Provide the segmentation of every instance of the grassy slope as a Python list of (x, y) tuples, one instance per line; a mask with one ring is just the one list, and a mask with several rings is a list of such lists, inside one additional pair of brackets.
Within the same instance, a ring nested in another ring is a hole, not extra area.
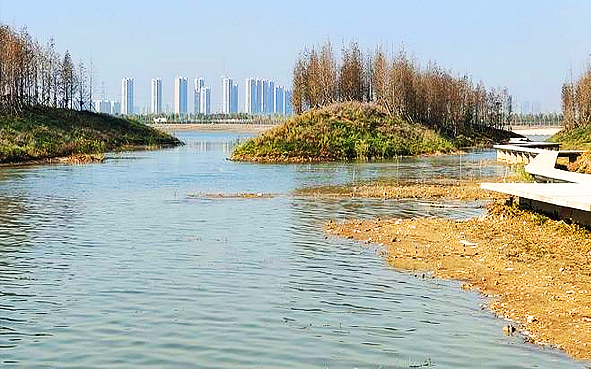
[[(552, 142), (561, 143), (561, 149), (591, 150), (591, 124), (584, 126), (560, 131), (548, 140)], [(574, 163), (569, 163), (567, 168), (570, 171), (591, 174), (591, 153), (581, 155)]]
[(385, 159), (400, 155), (412, 155), (453, 152), (460, 146), (488, 143), (492, 143), (490, 136), (499, 132), (481, 132), (463, 136), (455, 141), (446, 138), (436, 132), (418, 124), (409, 123), (398, 117), (389, 116), (381, 109), (375, 105), (356, 103), (346, 103), (333, 105), (308, 112), (293, 118), (284, 124), (243, 143), (236, 148), (232, 155), (232, 160), (275, 161), (316, 161), (366, 159)]
[(569, 130), (563, 130), (559, 132), (550, 138), (549, 141), (561, 143), (564, 148), (582, 149), (587, 150), (591, 150), (591, 124), (581, 127), (574, 128)]
[(32, 107), (16, 115), (4, 113), (0, 113), (0, 163), (21, 162), (80, 154), (101, 153), (107, 151), (121, 150), (137, 147), (178, 145), (182, 143), (172, 136), (134, 121), (103, 114), (42, 107)]

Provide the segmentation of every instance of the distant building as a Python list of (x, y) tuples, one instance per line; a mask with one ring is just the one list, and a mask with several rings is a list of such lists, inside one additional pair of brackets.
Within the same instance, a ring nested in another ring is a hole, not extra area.
[(248, 114), (256, 114), (256, 106), (255, 102), (256, 98), (256, 80), (253, 78), (245, 78), (245, 89), (244, 93), (245, 97), (245, 107), (244, 112)]
[(134, 112), (134, 78), (124, 78), (122, 81), (121, 106), (120, 114), (125, 115), (132, 115)]
[(232, 113), (236, 113), (238, 110), (238, 87), (231, 78), (224, 77), (222, 81), (222, 113), (227, 114)]
[(93, 105), (93, 111), (97, 112), (98, 113), (102, 113), (111, 114), (111, 102), (106, 100), (94, 100)]
[(284, 105), (285, 107), (284, 94), (284, 90), (283, 86), (275, 86), (274, 90), (273, 101), (273, 107), (274, 105), (273, 112), (276, 114), (283, 115), (285, 114)]
[(118, 101), (111, 101), (111, 114), (113, 115), (117, 115), (121, 114), (121, 103)]
[(186, 77), (179, 77), (181, 76), (175, 78), (174, 85), (174, 114), (187, 114), (187, 95), (188, 81)]
[(153, 114), (159, 114), (163, 112), (162, 107), (162, 82), (161, 78), (153, 78), (151, 81), (151, 107), (150, 112)]
[(258, 79), (256, 81), (256, 91), (255, 100), (256, 114), (260, 114), (263, 112), (262, 107), (262, 98), (263, 84), (262, 80)]
[(233, 113), (238, 113), (239, 108), (238, 91), (238, 86), (235, 82), (232, 87), (231, 100), (231, 107), (230, 112)]
[(201, 88), (205, 87), (204, 83), (204, 79), (200, 77), (194, 79), (194, 113), (200, 113), (201, 111), (201, 99), (200, 101), (201, 93)]
[(292, 98), (292, 91), (290, 90), (285, 90), (284, 93), (284, 114), (288, 116), (289, 116), (293, 115), (293, 111)]
[(200, 113), (205, 115), (209, 115), (211, 112), (211, 91), (209, 87), (201, 87), (200, 92)]

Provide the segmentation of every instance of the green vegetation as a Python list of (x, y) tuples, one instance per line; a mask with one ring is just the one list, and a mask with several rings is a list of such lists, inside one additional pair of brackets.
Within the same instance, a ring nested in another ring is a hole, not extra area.
[(142, 147), (174, 146), (182, 144), (179, 140), (167, 134), (132, 120), (120, 118), (104, 114), (46, 107), (30, 107), (22, 109), (19, 113), (0, 111), (0, 163), (14, 163), (68, 156), (76, 154), (91, 154)]
[(554, 142), (561, 143), (563, 148), (584, 149), (591, 150), (591, 124), (586, 124), (584, 125), (572, 126), (563, 130), (559, 132), (555, 135), (550, 138), (549, 141)]
[(412, 155), (454, 152), (460, 147), (477, 144), (489, 144), (499, 135), (507, 138), (512, 133), (492, 129), (466, 132), (462, 135), (452, 139), (420, 124), (407, 122), (398, 116), (389, 114), (377, 104), (350, 102), (330, 105), (322, 108), (314, 109), (293, 118), (284, 124), (245, 142), (236, 147), (232, 155), (231, 160), (243, 160), (271, 162), (323, 161), (365, 159), (386, 159), (402, 155)]
[(512, 168), (513, 172), (514, 171), (516, 178), (515, 177), (515, 182), (531, 183), (535, 182), (535, 178), (530, 174), (525, 171), (525, 164), (521, 163), (513, 165)]

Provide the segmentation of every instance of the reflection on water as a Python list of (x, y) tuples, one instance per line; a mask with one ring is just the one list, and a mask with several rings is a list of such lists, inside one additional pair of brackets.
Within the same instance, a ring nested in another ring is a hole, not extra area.
[[(503, 174), (504, 167), (481, 165), (495, 157), (491, 151), (479, 151), (459, 157), (449, 156), (401, 159), (382, 163), (338, 163), (307, 165), (262, 165), (224, 160), (236, 139), (236, 134), (183, 132), (184, 147), (159, 151), (118, 154), (102, 165), (37, 167), (0, 170), (0, 359), (6, 367), (125, 367), (129, 368), (196, 367), (251, 368), (265, 367), (298, 368), (408, 367), (430, 363), (439, 369), (474, 366), (494, 368), (584, 367), (561, 353), (524, 344), (519, 337), (504, 337), (502, 323), (478, 305), (484, 301), (477, 294), (460, 290), (457, 282), (432, 279), (391, 270), (372, 248), (347, 240), (326, 237), (320, 226), (328, 219), (383, 216), (444, 216), (463, 219), (482, 213), (482, 203), (363, 199), (316, 199), (290, 196), (295, 188), (398, 177), (402, 180), (481, 178)], [(271, 193), (283, 195), (262, 199), (193, 199), (186, 195), (198, 193)]]

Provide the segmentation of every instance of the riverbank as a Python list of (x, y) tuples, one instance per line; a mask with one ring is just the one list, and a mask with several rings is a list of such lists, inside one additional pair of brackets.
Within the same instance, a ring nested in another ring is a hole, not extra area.
[(485, 215), (477, 219), (458, 221), (443, 219), (393, 219), (361, 221), (352, 220), (341, 223), (327, 222), (324, 227), (328, 234), (381, 245), (386, 259), (395, 268), (403, 270), (429, 272), (438, 277), (464, 281), (464, 287), (475, 289), (492, 299), (489, 306), (498, 316), (509, 319), (523, 334), (527, 341), (558, 347), (577, 359), (591, 359), (591, 237), (590, 232), (577, 226), (551, 220), (534, 213), (522, 211), (497, 200)]
[(0, 164), (45, 163), (57, 160), (76, 162), (83, 160), (95, 161), (96, 156), (108, 151), (118, 151), (138, 149), (148, 149), (181, 145), (181, 141), (166, 133), (132, 120), (104, 114), (82, 111), (44, 107), (28, 107), (17, 113), (0, 112)]

